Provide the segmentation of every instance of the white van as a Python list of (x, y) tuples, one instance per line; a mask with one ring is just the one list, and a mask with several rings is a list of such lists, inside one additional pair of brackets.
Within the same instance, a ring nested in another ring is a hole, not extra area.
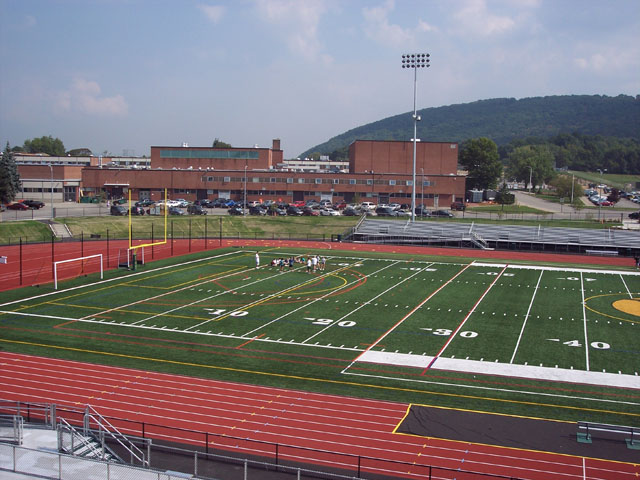
[(376, 203), (366, 201), (361, 203), (361, 209), (374, 210), (376, 207)]

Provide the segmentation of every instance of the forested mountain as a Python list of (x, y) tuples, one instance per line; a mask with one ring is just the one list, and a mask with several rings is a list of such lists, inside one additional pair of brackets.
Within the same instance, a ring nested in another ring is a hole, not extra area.
[[(463, 142), (472, 138), (487, 137), (500, 146), (506, 145), (515, 140), (531, 137), (544, 138), (565, 134), (600, 135), (606, 137), (626, 138), (640, 141), (640, 96), (633, 97), (624, 95), (613, 97), (597, 95), (569, 95), (526, 98), (518, 100), (513, 98), (482, 100), (470, 103), (423, 109), (418, 112), (422, 119), (418, 124), (418, 137), (423, 141)], [(331, 159), (348, 158), (347, 146), (357, 139), (392, 140), (410, 140), (413, 136), (412, 112), (408, 112), (352, 129), (302, 153), (302, 158), (318, 153), (331, 156)]]

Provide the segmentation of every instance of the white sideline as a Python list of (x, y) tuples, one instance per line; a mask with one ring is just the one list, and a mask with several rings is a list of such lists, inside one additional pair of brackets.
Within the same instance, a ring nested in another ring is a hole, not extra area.
[[(495, 375), (540, 380), (558, 381), (603, 386), (640, 389), (640, 377), (636, 376), (602, 372), (575, 370), (560, 368), (556, 368), (472, 360), (444, 358), (440, 356), (431, 368), (435, 370), (442, 370), (489, 375)], [(362, 362), (422, 368), (426, 368), (434, 357), (430, 356), (368, 350), (358, 358), (356, 362)]]

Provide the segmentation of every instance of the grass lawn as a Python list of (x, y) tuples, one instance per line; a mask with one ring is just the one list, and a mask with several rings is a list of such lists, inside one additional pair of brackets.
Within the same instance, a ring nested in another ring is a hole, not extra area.
[[(307, 250), (265, 248), (261, 252), (261, 268), (255, 269), (254, 252), (243, 249), (221, 249), (142, 265), (138, 271), (109, 271), (102, 282), (93, 275), (66, 281), (56, 293), (51, 286), (33, 287), (3, 293), (0, 317), (0, 347), (6, 350), (197, 376), (331, 393), (575, 421), (586, 420), (627, 425), (640, 423), (640, 395), (637, 388), (640, 365), (640, 308), (640, 277), (636, 272), (472, 263), (472, 259), (390, 254), (355, 254), (330, 250), (311, 252), (327, 256), (327, 270), (307, 274), (305, 263), (296, 263), (291, 271), (268, 266), (273, 258), (307, 255)], [(612, 386), (617, 381), (633, 383), (636, 390)], [(77, 275), (77, 268), (70, 264), (67, 275)], [(369, 355), (385, 359), (372, 364)], [(540, 370), (542, 378), (529, 375)], [(518, 374), (502, 373), (515, 368)]]

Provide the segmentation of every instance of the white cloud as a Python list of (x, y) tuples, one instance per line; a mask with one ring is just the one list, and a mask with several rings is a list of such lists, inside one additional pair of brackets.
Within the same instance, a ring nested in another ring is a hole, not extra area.
[(223, 6), (202, 4), (198, 4), (196, 8), (199, 8), (212, 23), (217, 24), (221, 19), (225, 12), (225, 8)]
[[(516, 27), (516, 21), (511, 17), (504, 15), (496, 15), (489, 12), (485, 0), (467, 0), (463, 7), (454, 14), (454, 18), (457, 22), (457, 28), (461, 33), (487, 36), (505, 33), (512, 30)], [(525, 5), (532, 6), (532, 2)]]
[(365, 32), (368, 37), (382, 44), (394, 46), (406, 44), (411, 40), (412, 36), (411, 32), (395, 24), (391, 24), (388, 18), (388, 14), (394, 9), (395, 5), (393, 0), (387, 0), (383, 5), (375, 7), (363, 9), (363, 14), (365, 21)]
[(322, 16), (328, 11), (326, 2), (319, 0), (256, 0), (259, 17), (278, 27), (279, 31), (285, 36), (285, 41), (292, 52), (314, 59), (322, 60), (324, 64), (332, 62), (332, 58), (324, 52), (324, 47), (319, 38), (319, 26)]
[(367, 36), (378, 43), (387, 46), (405, 46), (413, 40), (417, 32), (426, 32), (437, 31), (437, 28), (420, 19), (416, 28), (404, 28), (396, 24), (391, 23), (388, 17), (391, 12), (395, 9), (395, 4), (394, 0), (386, 0), (382, 5), (369, 8), (363, 8), (362, 12), (365, 21), (364, 30)]
[(89, 81), (82, 78), (76, 78), (69, 89), (56, 95), (55, 105), (57, 110), (75, 113), (81, 113), (93, 115), (108, 116), (125, 116), (128, 112), (128, 106), (122, 94), (109, 97), (100, 96), (101, 89), (98, 83), (94, 81)]

